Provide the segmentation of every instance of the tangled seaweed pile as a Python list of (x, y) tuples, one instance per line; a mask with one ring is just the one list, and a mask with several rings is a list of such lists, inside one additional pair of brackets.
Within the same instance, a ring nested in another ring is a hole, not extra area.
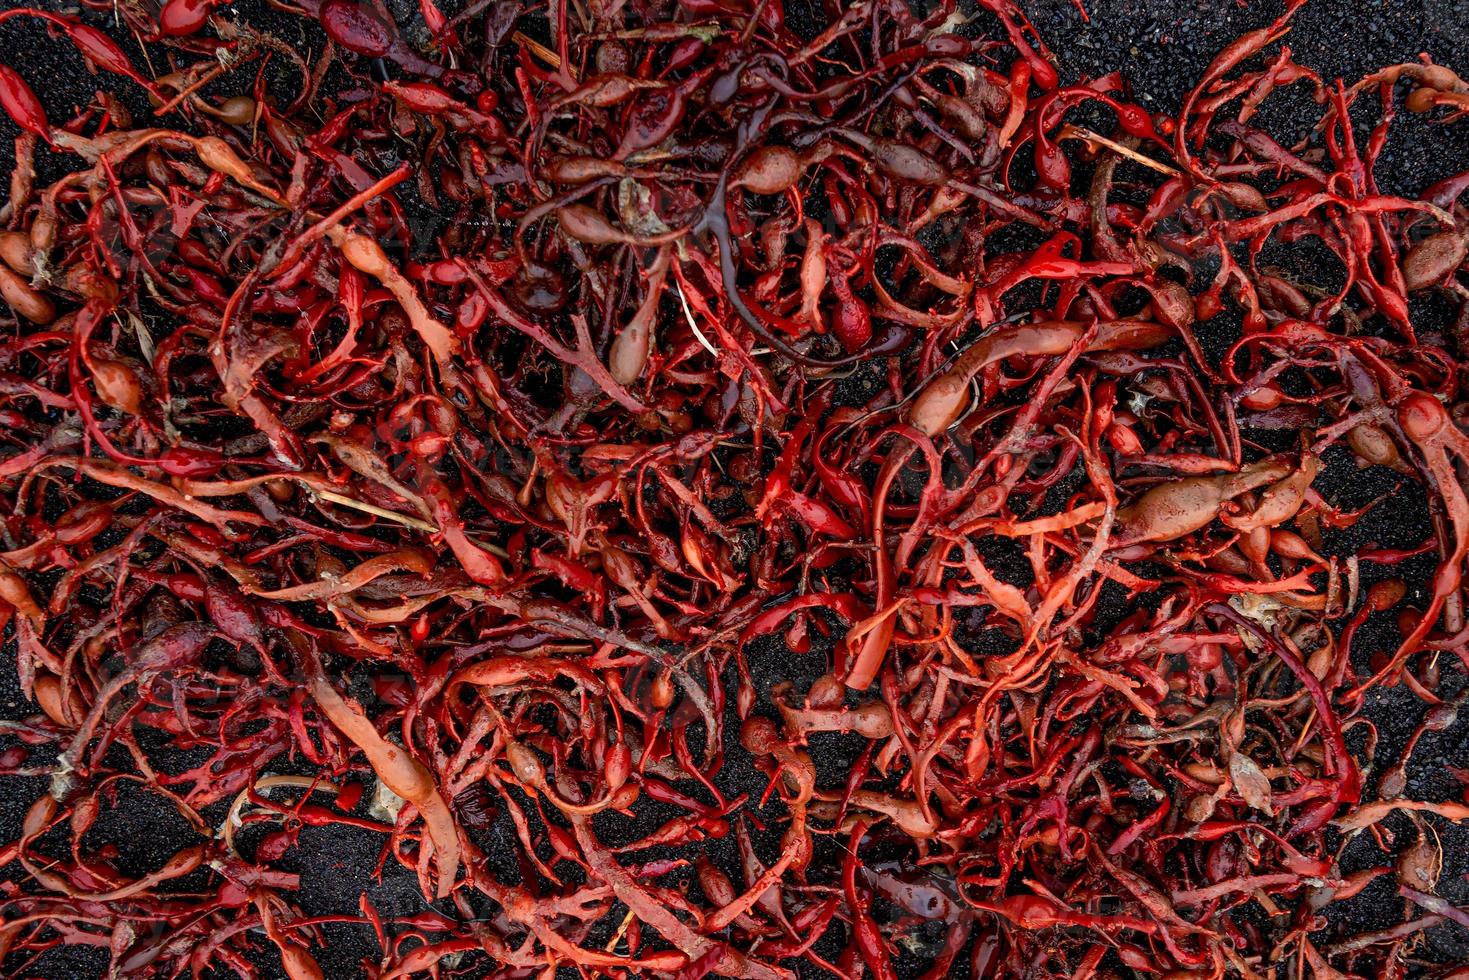
[[(1469, 83), (1425, 58), (1345, 84), (1320, 78), (1279, 44), (1298, 5), (1219, 52), (1173, 119), (1145, 112), (1116, 75), (1062, 87), (1054, 57), (1011, 0), (982, 0), (972, 21), (946, 2), (922, 19), (895, 0), (836, 5), (818, 34), (788, 28), (780, 1), (472, 3), (450, 18), (429, 0), (401, 24), (378, 2), (300, 0), (289, 9), (324, 40), (312, 57), (201, 0), (100, 2), (155, 52), (146, 73), (106, 34), (70, 16), (16, 8), (0, 19), (41, 18), (99, 69), (150, 93), (158, 128), (106, 95), (57, 126), (17, 71), (0, 65), (0, 102), (22, 129), (0, 243), (4, 607), (23, 689), (40, 711), (4, 728), (3, 772), (50, 780), (1, 854), (0, 955), (17, 976), (59, 945), (102, 947), (116, 976), (238, 975), (319, 978), (319, 931), (331, 921), (370, 924), (381, 947), (370, 977), (590, 974), (896, 977), (900, 960), (926, 975), (1083, 976), (1115, 974), (1377, 976), (1403, 968), (1423, 932), (1469, 919), (1440, 889), (1435, 826), (1469, 818), (1469, 805), (1409, 798), (1406, 763), (1364, 774), (1377, 734), (1362, 708), (1382, 688), (1408, 689), (1430, 708), (1412, 741), (1455, 724), (1464, 659), (1469, 321), (1415, 330), (1409, 297), (1435, 290), (1462, 308), (1469, 174), (1450, 175), (1411, 200), (1379, 191), (1373, 166), (1400, 111), (1452, 122), (1469, 106)], [(409, 915), (304, 916), (286, 860), (304, 827), (374, 830), (432, 903)], [(1415, 547), (1328, 554), (1323, 537), (1367, 514), (1322, 496), (1317, 475), (1355, 462), (1427, 497), (1432, 518)], [(126, 791), (179, 814), (194, 836), (141, 876), (87, 833)], [(1314, 99), (1320, 122), (1295, 146), (1254, 125), (1261, 104), (1285, 87)], [(1402, 919), (1376, 932), (1354, 932), (1331, 908), (1394, 874)], [(814, 684), (751, 676), (745, 652), (774, 634), (794, 658), (830, 660)], [(1294, 282), (1260, 259), (1263, 248), (1315, 248), (1335, 270), (1329, 282)], [(1396, 860), (1346, 874), (1341, 849), (1365, 832)], [(766, 798), (728, 792), (721, 768), (754, 765)], [(43, 143), (71, 170), (43, 187), (34, 174)], [(454, 216), (433, 241), (412, 233), (424, 208)], [(807, 750), (824, 739), (853, 749), (839, 769)], [(941, 941), (915, 952), (919, 922), (941, 923)], [(1420, 594), (1399, 570), (1432, 561)], [(250, 94), (212, 95), (219, 81), (243, 78)]]

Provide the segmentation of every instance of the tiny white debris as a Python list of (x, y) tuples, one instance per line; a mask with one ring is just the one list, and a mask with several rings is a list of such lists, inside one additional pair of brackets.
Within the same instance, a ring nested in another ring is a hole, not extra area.
[(406, 801), (391, 790), (380, 780), (378, 780), (369, 809), (370, 816), (387, 823), (396, 824), (399, 812)]
[(129, 311), (127, 315), (129, 324), (136, 335), (140, 350), (149, 365), (153, 365), (155, 354), (155, 347), (151, 334), (146, 325), (137, 315)]
[(695, 321), (691, 310), (688, 304), (680, 283), (675, 278), (675, 284), (686, 319), (695, 337), (708, 352), (717, 358), (719, 356), (719, 352), (699, 329)]
[[(1272, 596), (1264, 594), (1245, 593), (1231, 596), (1228, 604), (1246, 618), (1257, 624), (1267, 633), (1272, 632), (1281, 613), (1287, 607)], [(1242, 641), (1252, 652), (1259, 653), (1263, 645), (1258, 637), (1251, 631), (1242, 629), (1238, 631)]]
[(944, 21), (928, 32), (927, 37), (931, 38), (939, 35), (957, 32), (959, 28), (965, 26), (976, 18), (964, 14), (956, 9), (949, 14)]
[(627, 229), (640, 236), (649, 237), (663, 234), (671, 230), (656, 212), (651, 191), (637, 180), (627, 177), (619, 182), (617, 195), (619, 216)]
[(53, 774), (50, 785), (50, 795), (57, 800), (63, 800), (68, 797), (74, 784), (71, 777), (74, 770), (72, 760), (67, 754), (63, 754), (59, 760), (60, 764)]

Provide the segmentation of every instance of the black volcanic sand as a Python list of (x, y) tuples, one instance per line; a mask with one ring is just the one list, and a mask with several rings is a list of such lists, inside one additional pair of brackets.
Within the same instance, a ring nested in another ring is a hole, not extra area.
[[(1224, 0), (1089, 0), (1087, 23), (1069, 0), (1033, 0), (1022, 4), (1058, 57), (1065, 82), (1119, 72), (1143, 107), (1171, 114), (1215, 53), (1240, 34), (1275, 19), (1280, 2), (1242, 3)], [(1329, 79), (1351, 81), (1379, 67), (1427, 54), (1460, 72), (1469, 71), (1469, 0), (1311, 0), (1296, 16), (1285, 40), (1298, 61)], [(380, 881), (372, 873), (385, 837), (356, 829), (308, 829), (278, 866), (301, 874), (301, 889), (289, 897), (308, 915), (355, 914), (364, 891), (382, 916), (409, 915), (426, 907), (413, 878), (390, 860)], [(53, 119), (64, 119), (102, 86), (119, 96), (145, 125), (151, 116), (139, 89), (123, 80), (90, 75), (69, 43), (50, 39), (36, 21), (23, 20), (0, 25), (0, 59), (17, 69), (40, 95)], [(1422, 494), (1400, 491), (1388, 471), (1358, 471), (1339, 450), (1315, 485), (1336, 505), (1355, 508), (1386, 494), (1386, 499), (1352, 529), (1328, 533), (1328, 553), (1345, 556), (1371, 542), (1391, 548), (1417, 544), (1431, 532)], [(1469, 168), (1469, 131), (1401, 113), (1376, 173), (1383, 191), (1413, 196), (1434, 180)], [(87, 839), (88, 848), (111, 842), (121, 851), (120, 870), (137, 875), (158, 868), (192, 835), (177, 814), (125, 785)], [(1469, 767), (1469, 717), (1447, 731), (1424, 736), (1413, 755), (1406, 795), (1431, 801), (1458, 798), (1464, 788), (1453, 770)], [(1372, 693), (1365, 715), (1378, 729), (1375, 757), (1364, 761), (1369, 793), (1378, 774), (1396, 759), (1426, 710), (1404, 687)], [(787, 679), (803, 689), (826, 669), (829, 643), (799, 657), (768, 637), (746, 653), (765, 707), (771, 685)], [(1387, 875), (1349, 902), (1330, 905), (1326, 916), (1349, 934), (1403, 922), (1405, 907)], [(356, 977), (381, 955), (367, 927), (330, 924), (316, 956), (330, 980)], [(50, 951), (22, 972), (20, 956), (0, 965), (0, 976), (76, 980), (105, 976), (106, 950), (73, 946)], [(1469, 829), (1435, 821), (1445, 856), (1438, 894), (1456, 904), (1469, 904)], [(1258, 122), (1286, 143), (1304, 135), (1319, 113), (1300, 87), (1272, 96)], [(267, 9), (261, 0), (246, 0), (222, 12), (318, 53), (322, 36), (301, 20)], [(46, 789), (44, 778), (0, 778), (0, 841), (15, 840), (26, 808)], [(1469, 931), (1451, 924), (1428, 931), (1415, 953), (1417, 974), (1432, 964), (1469, 963)], [(727, 760), (716, 781), (727, 795), (764, 793), (766, 781), (732, 737)], [(810, 746), (823, 781), (840, 782), (862, 741), (828, 734)], [(496, 874), (515, 881), (514, 837), (504, 814), (477, 834)], [(671, 808), (645, 801), (635, 822), (612, 814), (598, 823), (605, 840), (635, 840), (675, 813)], [(12, 641), (0, 653), (0, 718), (15, 720), (38, 712), (19, 692)], [(917, 930), (896, 964), (904, 977), (918, 976), (942, 935), (941, 923)], [(1265, 257), (1306, 281), (1338, 275), (1313, 256), (1276, 250)], [(1355, 646), (1361, 656), (1394, 646), (1395, 630), (1381, 614), (1370, 619)], [(445, 220), (411, 199), (413, 183), (399, 185), (423, 247)], [(1368, 835), (1360, 835), (1345, 852), (1343, 871), (1388, 863)], [(1407, 601), (1421, 606), (1432, 558), (1418, 558), (1395, 570), (1414, 584)], [(14, 126), (0, 114), (0, 189), (7, 185)], [(705, 853), (731, 872), (738, 866), (732, 838), (705, 844)], [(276, 956), (262, 936), (256, 961), (262, 978), (284, 977)], [(787, 2), (788, 21), (799, 30), (812, 24), (812, 0)], [(1414, 310), (1429, 329), (1452, 312), (1428, 299)], [(1445, 663), (1442, 696), (1454, 695), (1465, 681), (1456, 665)], [(53, 178), (71, 164), (42, 152), (39, 179)], [(414, 0), (388, 0), (405, 26), (418, 21)], [(994, 21), (981, 13), (967, 30), (1001, 38)], [(232, 95), (249, 82), (245, 77), (223, 80), (209, 91)], [(839, 952), (839, 927), (817, 949), (830, 958)], [(176, 883), (182, 892), (207, 886), (199, 873)], [(118, 36), (139, 65), (145, 64), (135, 39)], [(1395, 816), (1386, 825), (1399, 834), (1412, 833), (1406, 820)], [(1366, 749), (1361, 725), (1349, 740), (1360, 757)], [(816, 864), (834, 859), (834, 845), (819, 846)], [(482, 959), (462, 976), (492, 973)], [(1363, 585), (1382, 577), (1381, 570), (1366, 566)], [(1245, 908), (1265, 930), (1270, 935), (1263, 911)], [(88, 13), (88, 22), (107, 29), (111, 21)], [(217, 824), (224, 810), (215, 806), (204, 816)], [(44, 753), (34, 752), (27, 765), (45, 766)], [(439, 2), (451, 16), (464, 4)], [(17, 877), (13, 866), (0, 873), (0, 881)], [(778, 818), (778, 802), (760, 813)], [(0, 751), (16, 742), (0, 734)], [(860, 376), (849, 394), (860, 396)]]

